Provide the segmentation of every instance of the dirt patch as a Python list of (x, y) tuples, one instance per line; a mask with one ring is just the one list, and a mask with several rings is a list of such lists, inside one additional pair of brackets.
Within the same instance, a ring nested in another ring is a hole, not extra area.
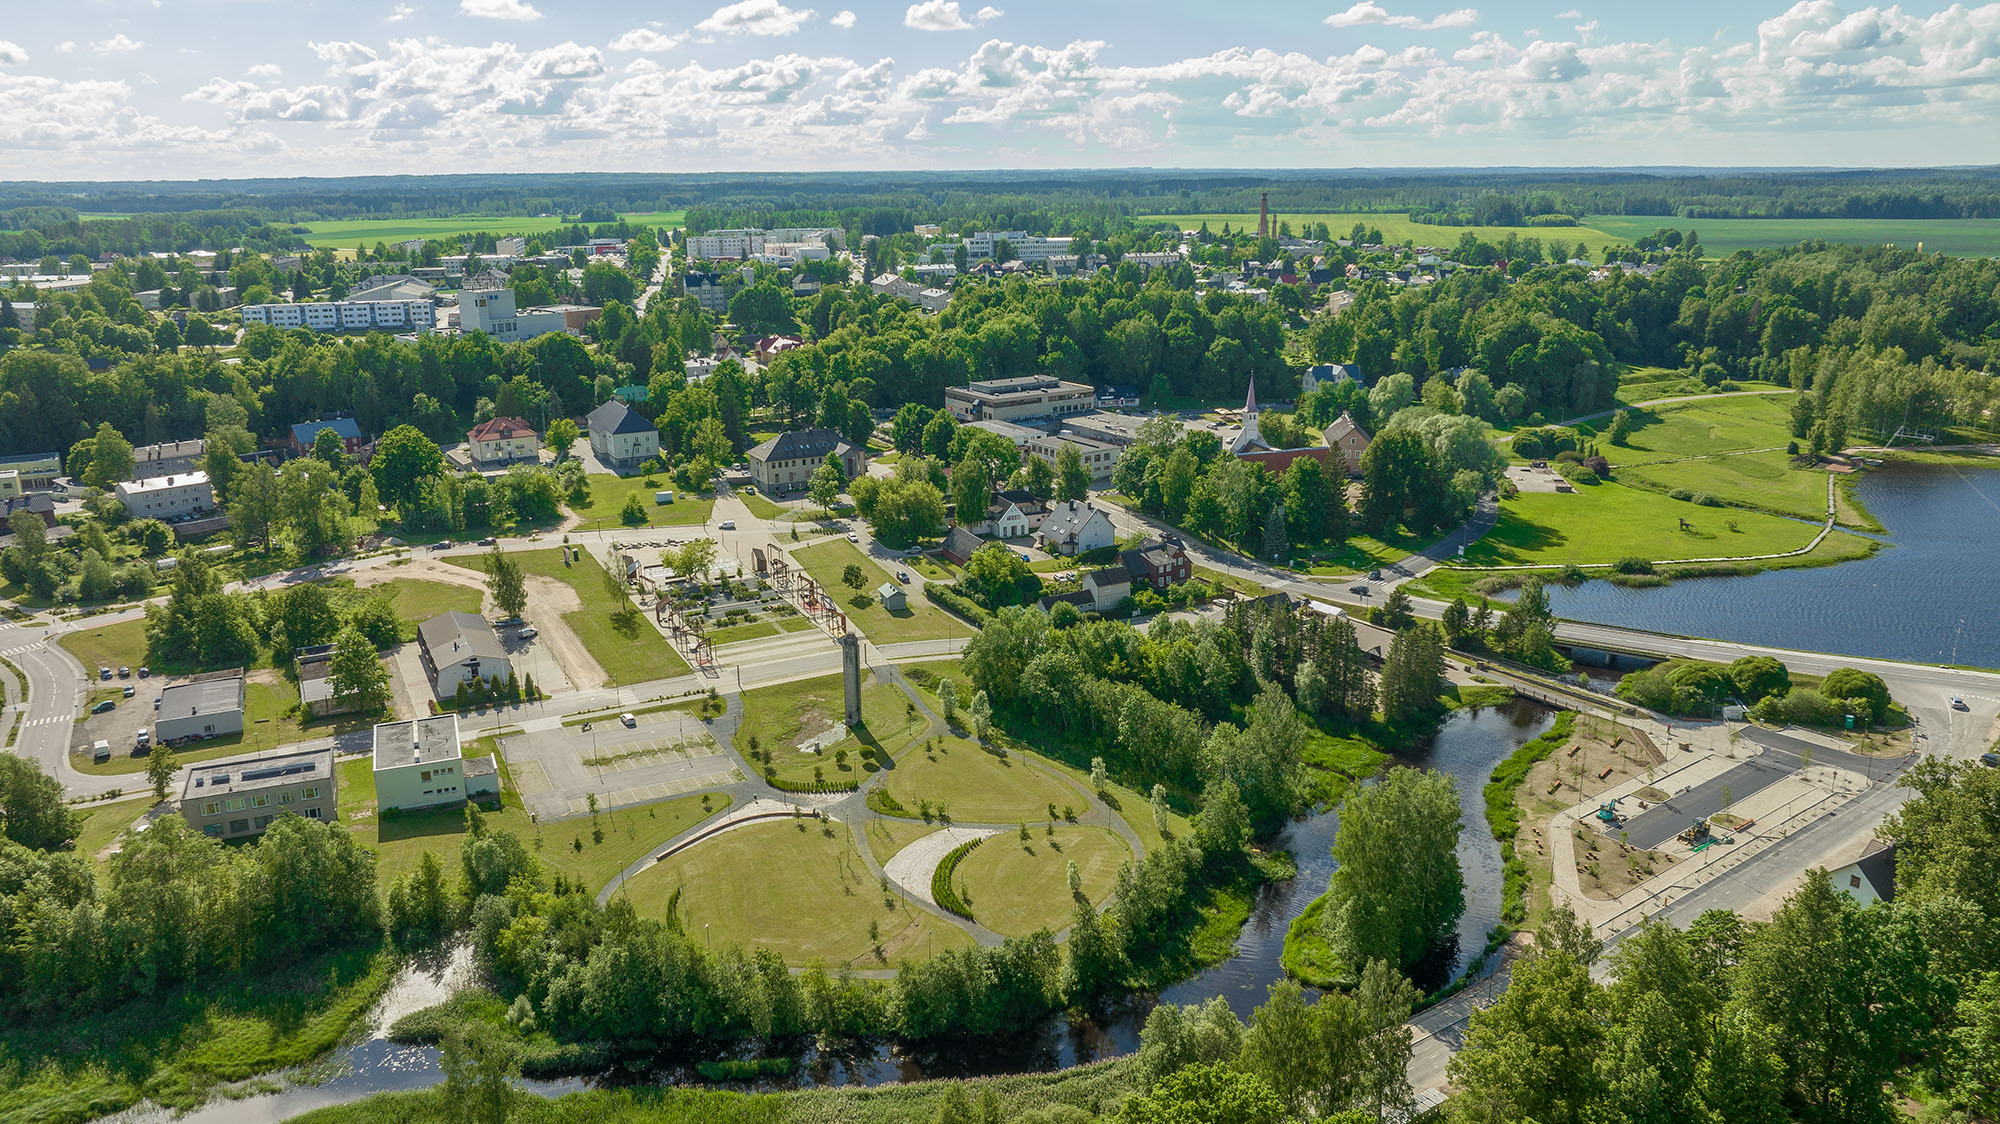
[(527, 600), (525, 616), (538, 627), (541, 642), (550, 648), (573, 690), (584, 690), (605, 686), (609, 677), (564, 619), (563, 614), (581, 611), (583, 607), (579, 597), (572, 587), (558, 580), (538, 575), (525, 575), (524, 584)]
[(1650, 782), (1655, 769), (1666, 761), (1664, 756), (1645, 733), (1596, 716), (1582, 715), (1576, 720), (1572, 741), (1532, 768), (1523, 790), (1531, 810), (1549, 801), (1559, 808), (1589, 798), (1631, 779), (1641, 777)]
[(484, 594), (486, 587), (485, 576), (464, 568), (429, 559), (418, 559), (405, 566), (387, 566), (358, 570), (352, 577), (357, 588), (366, 588), (403, 579), (415, 579), (440, 582), (478, 590)]
[(1651, 851), (1633, 847), (1614, 836), (1607, 835), (1578, 823), (1573, 829), (1578, 879), (1580, 887), (1587, 896), (1597, 900), (1612, 900), (1675, 864), (1680, 857), (1663, 851)]

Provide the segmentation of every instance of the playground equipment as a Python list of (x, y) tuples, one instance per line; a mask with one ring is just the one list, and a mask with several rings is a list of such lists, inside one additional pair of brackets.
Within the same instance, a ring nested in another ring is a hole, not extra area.
[(1691, 826), (1677, 836), (1678, 840), (1684, 844), (1700, 849), (1713, 842), (1709, 825), (1706, 820), (1698, 819), (1691, 822)]

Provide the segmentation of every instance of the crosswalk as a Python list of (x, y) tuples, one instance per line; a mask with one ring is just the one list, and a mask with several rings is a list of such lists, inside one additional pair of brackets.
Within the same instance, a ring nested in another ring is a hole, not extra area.
[(74, 720), (70, 717), (65, 715), (56, 715), (27, 720), (21, 723), (22, 729), (68, 724)]
[(10, 657), (22, 654), (39, 649), (42, 646), (38, 644), (31, 644), (27, 645), (22, 645), (11, 648), (0, 650), (0, 657)]

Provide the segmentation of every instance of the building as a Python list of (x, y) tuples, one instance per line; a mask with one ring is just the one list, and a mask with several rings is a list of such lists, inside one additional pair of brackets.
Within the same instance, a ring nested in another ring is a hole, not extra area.
[(384, 330), (408, 331), (413, 330), (428, 331), (436, 325), (436, 304), (433, 298), (415, 299), (380, 299), (246, 305), (240, 311), (243, 325), (264, 324), (283, 329), (303, 328), (321, 332)]
[(1053, 467), (1058, 465), (1061, 452), (1065, 446), (1076, 449), (1093, 484), (1102, 485), (1108, 482), (1122, 451), (1116, 445), (1073, 434), (1039, 435), (1028, 442), (1026, 452), (1046, 461)]
[(806, 489), (813, 472), (832, 454), (839, 459), (846, 477), (851, 480), (862, 473), (866, 466), (866, 455), (833, 430), (822, 427), (784, 433), (751, 449), (746, 455), (752, 477), (760, 491), (768, 495), (781, 495)]
[(328, 823), (336, 818), (337, 785), (333, 750), (327, 749), (233, 763), (200, 764), (190, 767), (180, 801), (180, 813), (191, 828), (205, 835), (225, 839), (262, 835), (276, 817), (288, 812)]
[(458, 803), (474, 797), (498, 793), (497, 776), (489, 759), (476, 777), (463, 757), (457, 717), (449, 714), (420, 719), (377, 724), (373, 729), (372, 768), (379, 811), (408, 810)]
[(35, 329), (37, 305), (33, 302), (9, 301), (0, 301), (0, 307), (11, 309), (15, 316), (15, 325), (24, 335), (31, 334)]
[(60, 453), (51, 452), (0, 459), (0, 471), (11, 471), (17, 473), (20, 490), (25, 493), (52, 489), (56, 478), (62, 474), (62, 462)]
[(384, 275), (371, 278), (362, 283), (363, 287), (352, 290), (344, 300), (349, 301), (431, 301), (436, 293), (434, 287), (429, 281), (409, 275)]
[(769, 364), (778, 354), (804, 346), (804, 340), (796, 335), (774, 335), (759, 338), (750, 345), (753, 357), (759, 364)]
[(1044, 435), (1041, 430), (1011, 422), (994, 420), (983, 420), (967, 423), (968, 427), (981, 429), (1007, 438), (1014, 444), (1017, 451), (1025, 451), (1030, 441)]
[(322, 718), (336, 714), (335, 698), (330, 676), (332, 657), (337, 647), (331, 644), (322, 644), (294, 649), (295, 669), (299, 686), (301, 706), (309, 715)]
[(1176, 540), (1154, 540), (1122, 553), (1121, 558), (1134, 586), (1144, 584), (1158, 592), (1192, 577), (1192, 565), (1182, 545)]
[(1005, 490), (995, 492), (981, 520), (971, 526), (973, 532), (1003, 539), (1027, 536), (1040, 527), (1048, 514), (1048, 506), (1031, 493), (1024, 490)]
[(244, 712), (245, 684), (241, 671), (214, 674), (171, 685), (162, 691), (156, 714), (154, 737), (160, 742), (171, 745), (184, 741), (241, 734), (245, 728)]
[(961, 423), (985, 420), (1016, 421), (1032, 418), (1061, 417), (1088, 412), (1095, 408), (1095, 389), (1089, 385), (1067, 382), (1043, 374), (971, 382), (962, 387), (948, 387), (945, 391), (945, 405)]
[(1128, 572), (1123, 566), (1115, 565), (1087, 573), (1082, 580), (1083, 592), (1089, 596), (1091, 608), (1096, 612), (1103, 613), (1115, 608), (1131, 596), (1131, 580)]
[(1841, 864), (1829, 870), (1827, 876), (1834, 890), (1852, 898), (1863, 908), (1881, 902), (1893, 902), (1895, 894), (1896, 844), (1870, 837), (1857, 845), (1836, 853), (1834, 857)]
[(321, 430), (331, 429), (341, 440), (345, 452), (351, 456), (358, 456), (366, 446), (366, 440), (356, 421), (351, 417), (335, 417), (294, 424), (290, 427), (288, 448), (293, 456), (305, 456), (311, 452)]
[(134, 450), (135, 466), (130, 480), (140, 480), (188, 473), (204, 463), (206, 448), (204, 439), (191, 440), (142, 446)]
[(1054, 504), (1034, 536), (1035, 546), (1053, 555), (1071, 556), (1114, 545), (1116, 535), (1115, 528), (1105, 512), (1084, 501), (1068, 501)]
[(545, 334), (569, 330), (566, 315), (561, 311), (545, 308), (517, 309), (515, 293), (509, 288), (468, 288), (461, 291), (458, 304), (460, 330), (466, 332), (483, 332), (502, 342), (511, 342), (529, 339)]
[(886, 582), (875, 591), (876, 597), (883, 609), (893, 612), (900, 612), (907, 608), (906, 592), (894, 582)]
[(1170, 415), (1145, 416), (1112, 412), (1100, 409), (1066, 418), (1062, 423), (1062, 430), (1073, 435), (1121, 448), (1137, 443), (1139, 428), (1163, 417), (1172, 425), (1176, 438), (1186, 427)]
[(894, 297), (919, 306), (926, 312), (935, 313), (943, 311), (950, 301), (949, 290), (924, 285), (917, 282), (905, 280), (893, 273), (885, 273), (870, 281), (870, 287), (878, 294)]
[(468, 432), (467, 441), (472, 463), (483, 469), (499, 467), (522, 461), (538, 461), (539, 437), (536, 430), (520, 418), (496, 417), (480, 424)]
[(1185, 257), (1180, 251), (1162, 251), (1160, 252), (1134, 252), (1123, 255), (1120, 259), (1120, 264), (1132, 263), (1147, 272), (1160, 268), (1185, 262)]
[(1328, 447), (1338, 453), (1342, 459), (1347, 476), (1360, 476), (1362, 458), (1371, 441), (1371, 437), (1347, 412), (1343, 412), (1325, 431), (1325, 442)]
[(1308, 368), (1301, 377), (1301, 393), (1308, 393), (1322, 386), (1335, 386), (1345, 382), (1362, 382), (1360, 369), (1352, 364), (1338, 364), (1328, 363), (1314, 365)]
[[(0, 534), (11, 534), (9, 526), (14, 515), (22, 511), (38, 516), (45, 527), (56, 528), (56, 520), (54, 496), (44, 491), (24, 494), (0, 494)], [(12, 472), (0, 473), (0, 478), (15, 476)]]
[(1242, 428), (1229, 446), (1230, 453), (1238, 459), (1262, 465), (1274, 476), (1281, 475), (1296, 461), (1302, 458), (1318, 460), (1324, 468), (1333, 469), (1338, 467), (1335, 460), (1336, 451), (1324, 445), (1319, 445), (1285, 449), (1276, 449), (1262, 439), (1258, 422), (1258, 413), (1253, 378), (1250, 384), (1242, 417)]
[(1069, 254), (1072, 239), (1065, 237), (1046, 237), (1030, 235), (1024, 231), (984, 231), (966, 235), (965, 242), (968, 260), (994, 260), (999, 243), (1006, 242), (1011, 248), (1015, 259), (1027, 263), (1045, 262), (1053, 256)]
[(215, 505), (213, 490), (206, 472), (198, 471), (181, 475), (172, 475), (118, 483), (115, 487), (117, 497), (130, 517), (169, 520), (208, 513)]
[(939, 553), (957, 565), (965, 566), (972, 554), (986, 543), (979, 536), (963, 525), (951, 527), (947, 533), (939, 548)]
[(683, 275), (683, 286), (687, 295), (693, 296), (704, 310), (717, 313), (726, 313), (729, 296), (718, 273), (690, 271)]
[(698, 235), (688, 235), (686, 239), (687, 255), (690, 261), (707, 260), (743, 260), (764, 252), (767, 238), (766, 231), (745, 229), (714, 231)]
[(593, 453), (602, 465), (621, 475), (636, 471), (641, 464), (656, 457), (659, 452), (659, 432), (653, 424), (621, 402), (614, 399), (599, 406), (586, 417), (586, 424)]
[(449, 611), (423, 622), (419, 627), (420, 657), (437, 696), (442, 698), (454, 695), (459, 685), (478, 679), (505, 681), (512, 672), (511, 660), (491, 624), (478, 615), (459, 611)]

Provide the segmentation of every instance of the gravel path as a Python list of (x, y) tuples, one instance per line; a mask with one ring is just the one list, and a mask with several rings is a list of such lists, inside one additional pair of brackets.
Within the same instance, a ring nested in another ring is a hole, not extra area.
[(947, 827), (920, 839), (902, 849), (883, 866), (884, 873), (909, 894), (932, 906), (936, 906), (931, 887), (933, 873), (945, 857), (957, 847), (970, 841), (1000, 834), (997, 829), (985, 828)]

